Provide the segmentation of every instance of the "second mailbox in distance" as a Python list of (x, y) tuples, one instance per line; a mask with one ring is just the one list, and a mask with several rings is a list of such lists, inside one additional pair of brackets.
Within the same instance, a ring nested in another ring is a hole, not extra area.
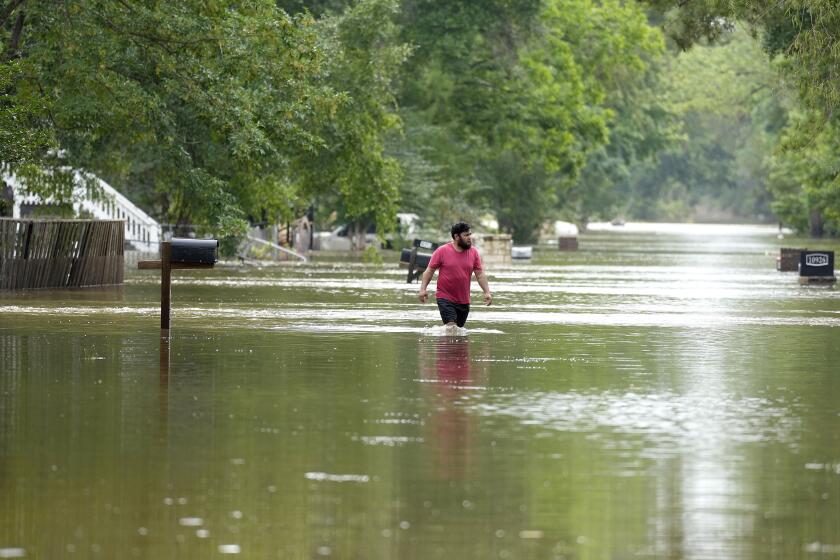
[(170, 261), (178, 263), (188, 263), (207, 264), (212, 265), (216, 263), (218, 259), (218, 240), (209, 239), (171, 238), (171, 254)]

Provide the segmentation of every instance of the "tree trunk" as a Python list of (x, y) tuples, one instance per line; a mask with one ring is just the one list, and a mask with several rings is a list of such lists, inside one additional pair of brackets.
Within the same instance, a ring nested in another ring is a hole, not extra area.
[(25, 19), (25, 12), (21, 10), (15, 22), (12, 32), (7, 50), (7, 60), (10, 60), (17, 56), (22, 32)]
[(352, 250), (357, 251), (361, 251), (365, 249), (365, 224), (360, 222), (356, 222), (353, 226), (353, 234), (351, 240), (351, 246)]
[(25, 2), (25, 0), (10, 0), (0, 11), (0, 27), (3, 27), (9, 18), (16, 8)]
[(816, 208), (812, 208), (810, 212), (810, 235), (813, 237), (822, 237), (824, 232), (823, 221), (820, 209)]

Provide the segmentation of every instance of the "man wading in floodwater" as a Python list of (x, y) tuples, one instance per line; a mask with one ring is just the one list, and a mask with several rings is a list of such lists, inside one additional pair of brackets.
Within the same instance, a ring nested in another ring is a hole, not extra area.
[(436, 270), (440, 270), (437, 283), (436, 298), (441, 318), (446, 327), (451, 328), (455, 326), (463, 327), (469, 313), (471, 275), (474, 273), (479, 284), (484, 293), (484, 303), (489, 306), (493, 300), (478, 251), (472, 245), (470, 226), (461, 222), (452, 226), (451, 233), (453, 241), (442, 246), (435, 250), (427, 267), (423, 274), (419, 292), (419, 300), (424, 304), (428, 298), (427, 287)]

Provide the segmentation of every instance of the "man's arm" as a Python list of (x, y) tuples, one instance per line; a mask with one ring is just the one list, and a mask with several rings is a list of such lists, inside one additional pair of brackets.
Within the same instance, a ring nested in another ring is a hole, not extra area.
[(483, 269), (476, 269), (474, 273), (479, 285), (484, 293), (484, 302), (487, 306), (491, 305), (492, 301), (492, 297), (487, 279)]
[(421, 283), (419, 292), (418, 296), (421, 303), (426, 303), (427, 298), (428, 296), (427, 291), (427, 287), (433, 276), (436, 269), (426, 268), (422, 275)]

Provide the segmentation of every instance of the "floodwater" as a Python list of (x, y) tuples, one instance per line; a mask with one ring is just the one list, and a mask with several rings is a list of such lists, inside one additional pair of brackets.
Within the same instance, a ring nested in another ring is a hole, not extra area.
[(122, 288), (0, 295), (0, 558), (62, 558), (619, 559), (640, 558), (695, 559), (840, 558), (840, 294), (831, 286), (799, 286), (795, 275), (774, 270), (779, 246), (817, 246), (811, 240), (777, 239), (776, 228), (737, 226), (628, 226), (585, 233), (575, 254), (540, 246), (533, 261), (487, 267), (496, 302), (489, 309), (475, 304), (464, 335), (444, 336), (433, 304), (420, 305), (391, 254), (383, 266), (343, 262), (174, 272), (172, 329), (170, 339), (160, 339), (158, 272), (130, 271)]

